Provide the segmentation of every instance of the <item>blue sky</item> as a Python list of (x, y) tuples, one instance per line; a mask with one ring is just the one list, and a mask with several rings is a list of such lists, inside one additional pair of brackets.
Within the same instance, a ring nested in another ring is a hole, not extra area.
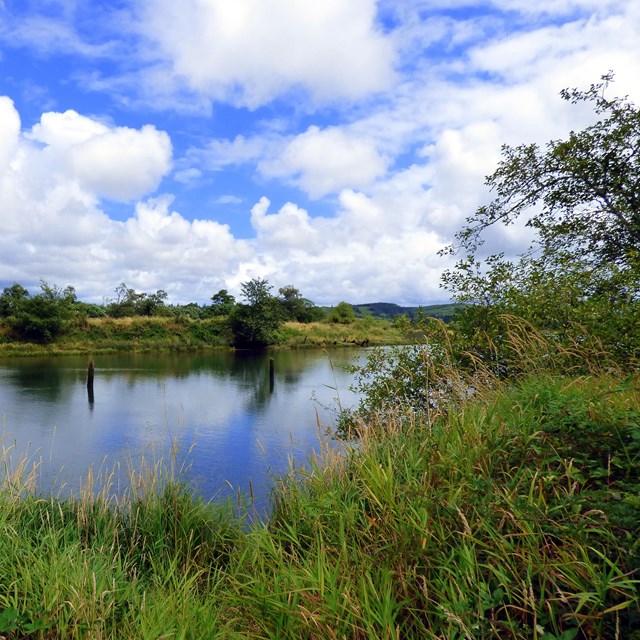
[[(140, 291), (167, 290), (171, 302), (205, 302), (222, 287), (238, 294), (240, 284), (252, 277), (266, 277), (275, 288), (292, 283), (317, 304), (386, 301), (415, 305), (447, 300), (438, 278), (452, 260), (438, 256), (468, 215), (491, 198), (483, 183), (498, 163), (502, 143), (545, 142), (589, 123), (592, 113), (559, 100), (562, 87), (587, 87), (610, 69), (616, 73), (612, 93), (636, 98), (640, 92), (640, 4), (633, 0), (274, 0), (37, 0), (0, 0), (0, 287), (16, 281), (35, 289), (41, 278), (61, 286), (74, 285), (81, 299), (101, 302), (121, 281)], [(522, 224), (489, 232), (485, 249), (516, 255), (531, 240)]]

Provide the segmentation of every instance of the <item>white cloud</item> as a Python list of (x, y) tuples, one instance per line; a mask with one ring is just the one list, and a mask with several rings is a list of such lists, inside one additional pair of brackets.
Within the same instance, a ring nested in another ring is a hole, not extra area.
[(391, 123), (385, 118), (379, 122), (366, 120), (352, 126), (320, 128), (314, 124), (300, 135), (289, 135), (273, 131), (257, 134), (251, 137), (237, 136), (233, 140), (217, 139), (211, 140), (202, 148), (189, 150), (185, 161), (198, 164), (210, 171), (219, 171), (234, 165), (254, 165), (259, 175), (265, 178), (297, 186), (312, 198), (319, 198), (329, 194), (335, 194), (344, 188), (365, 189), (386, 173), (392, 151), (401, 144), (404, 133), (401, 125)]
[(70, 110), (63, 113), (45, 113), (31, 131), (30, 138), (45, 145), (46, 153), (58, 163), (68, 166), (68, 172), (74, 179), (99, 196), (125, 201), (137, 198), (156, 189), (162, 178), (170, 170), (172, 150), (170, 139), (166, 133), (158, 131), (154, 126), (146, 125), (139, 130), (123, 127), (111, 127)]
[(305, 252), (316, 253), (321, 246), (322, 239), (317, 230), (313, 228), (308, 212), (292, 203), (286, 203), (277, 214), (267, 214), (270, 203), (268, 199), (264, 197), (251, 209), (251, 222), (261, 246), (265, 249), (276, 251), (304, 248)]
[(250, 251), (246, 242), (235, 240), (227, 226), (213, 221), (203, 220), (188, 221), (177, 212), (171, 210), (172, 196), (162, 196), (136, 204), (135, 216), (128, 219), (120, 230), (122, 253), (127, 265), (136, 265), (139, 270), (151, 272), (154, 282), (181, 282), (183, 288), (187, 283), (192, 289), (192, 295), (203, 290), (201, 280), (211, 281), (232, 270), (236, 261), (251, 256)]
[(242, 203), (243, 199), (237, 196), (230, 194), (222, 195), (215, 199), (214, 203), (223, 205), (228, 204), (236, 205)]
[[(539, 0), (536, 2), (531, 2), (527, 0), (492, 0), (492, 4), (496, 7), (504, 11), (512, 11), (527, 15), (541, 15), (562, 16), (574, 14), (576, 12), (592, 12), (597, 11), (606, 12), (618, 9), (625, 3), (618, 0)], [(477, 4), (477, 1), (470, 4)]]
[[(555, 82), (566, 82), (575, 78), (581, 84), (588, 84), (610, 69), (627, 70), (629, 64), (637, 60), (638, 52), (633, 13), (626, 16), (616, 15), (586, 16), (561, 24), (554, 24), (512, 35), (496, 41), (481, 45), (471, 52), (472, 65), (485, 72), (497, 73), (511, 82), (524, 82), (540, 76), (544, 68), (547, 78)], [(635, 24), (639, 16), (635, 16)]]
[(18, 19), (11, 19), (7, 15), (4, 24), (0, 15), (0, 36), (10, 36), (12, 46), (25, 45), (47, 55), (61, 51), (67, 54), (78, 54), (89, 58), (108, 57), (114, 55), (117, 45), (113, 42), (92, 43), (80, 35), (70, 22), (71, 16), (59, 18), (33, 14), (28, 16), (23, 15)]
[(217, 139), (211, 140), (204, 149), (191, 149), (188, 153), (189, 157), (201, 162), (209, 171), (217, 171), (227, 166), (255, 162), (268, 153), (274, 153), (274, 147), (282, 146), (283, 142), (277, 137), (265, 135), (248, 138), (242, 135), (238, 135), (233, 140)]
[(302, 87), (319, 100), (332, 101), (338, 98), (355, 99), (388, 87), (393, 75), (393, 48), (375, 24), (376, 0), (326, 0), (312, 3), (295, 0), (236, 0), (232, 3), (225, 0), (189, 0), (179, 3), (168, 0), (148, 0), (140, 27), (160, 50), (175, 74), (184, 79), (192, 89), (216, 99), (254, 108), (295, 87)]
[(599, 10), (606, 12), (619, 9), (624, 4), (625, 0), (540, 0), (533, 2), (526, 0), (403, 0), (402, 4), (395, 0), (379, 0), (384, 10), (406, 17), (432, 11), (472, 9), (481, 10), (480, 12), (468, 12), (472, 15), (480, 13), (493, 13), (497, 10), (504, 12), (511, 12), (511, 19), (517, 15), (532, 16), (547, 15), (560, 17), (573, 14), (579, 11), (584, 12), (591, 12)]
[(12, 100), (4, 96), (0, 96), (0, 176), (4, 172), (14, 154), (17, 147), (20, 130), (20, 118), (18, 113), (15, 108)]
[(194, 167), (188, 168), (176, 171), (173, 177), (176, 181), (181, 183), (185, 185), (192, 185), (197, 183), (201, 179), (203, 174), (201, 170)]
[[(290, 202), (274, 213), (268, 212), (270, 202), (264, 197), (252, 210), (252, 222), (257, 234), (256, 257), (250, 264), (240, 265), (238, 281), (256, 276), (267, 277), (274, 283), (294, 282), (304, 294), (321, 304), (332, 304), (342, 299), (357, 302), (391, 300), (413, 304), (426, 300), (447, 298), (439, 289), (439, 274), (443, 265), (436, 252), (446, 244), (436, 231), (415, 227), (415, 220), (421, 217), (426, 194), (414, 179), (415, 191), (405, 195), (404, 207), (391, 216), (384, 210), (391, 187), (369, 196), (347, 189), (340, 194), (340, 210), (335, 218), (311, 217), (307, 211)], [(413, 180), (405, 180), (405, 187)]]
[(106, 195), (119, 198), (141, 195), (153, 189), (169, 167), (170, 147), (169, 137), (149, 126), (137, 130), (108, 126), (73, 112), (44, 114), (39, 123), (29, 132), (20, 135), (18, 116), (10, 100), (0, 97), (3, 129), (0, 140), (5, 169), (0, 175), (0, 201), (2, 205), (0, 220), (0, 264), (4, 279), (33, 285), (42, 277), (60, 284), (74, 284), (81, 296), (99, 301), (118, 283), (124, 280), (131, 286), (147, 289), (165, 288), (177, 300), (205, 299), (224, 284), (225, 277), (233, 272), (237, 262), (251, 257), (251, 249), (245, 241), (234, 239), (227, 226), (212, 221), (188, 220), (171, 209), (172, 196), (162, 196), (138, 202), (130, 217), (123, 222), (113, 220), (100, 209), (100, 197)]
[(365, 188), (385, 173), (388, 160), (377, 151), (374, 141), (350, 133), (335, 127), (321, 130), (316, 126), (312, 126), (304, 133), (292, 139), (278, 156), (259, 163), (258, 167), (263, 175), (291, 180), (314, 198), (338, 191), (343, 188)]
[(100, 195), (118, 200), (132, 200), (156, 189), (162, 177), (167, 174), (171, 166), (171, 144), (167, 133), (157, 131), (152, 125), (146, 125), (140, 130), (120, 127), (86, 141), (72, 148), (70, 155), (70, 162), (76, 176), (90, 188)]

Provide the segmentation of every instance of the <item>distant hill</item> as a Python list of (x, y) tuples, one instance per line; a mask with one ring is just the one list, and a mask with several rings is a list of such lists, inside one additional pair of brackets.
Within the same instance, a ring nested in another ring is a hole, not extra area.
[(414, 320), (421, 314), (425, 317), (432, 317), (437, 318), (445, 322), (449, 322), (456, 311), (465, 305), (458, 303), (441, 304), (412, 307), (404, 307), (393, 303), (377, 302), (376, 303), (358, 304), (352, 305), (356, 312), (356, 315), (360, 317), (370, 316), (390, 319), (403, 314)]

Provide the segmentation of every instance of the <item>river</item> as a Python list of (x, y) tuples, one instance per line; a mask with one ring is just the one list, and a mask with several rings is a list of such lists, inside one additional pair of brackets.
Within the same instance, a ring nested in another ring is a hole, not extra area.
[[(37, 467), (37, 492), (49, 495), (70, 495), (86, 485), (90, 469), (98, 489), (107, 476), (116, 494), (128, 488), (132, 469), (139, 471), (162, 460), (166, 468), (173, 464), (198, 495), (208, 500), (252, 494), (255, 513), (266, 514), (273, 478), (287, 472), (293, 460), (300, 466), (323, 444), (340, 446), (324, 433), (333, 427), (334, 409), (352, 405), (355, 399), (349, 388), (352, 377), (346, 366), (364, 357), (365, 349), (340, 349), (329, 351), (312, 350), (278, 351), (270, 354), (230, 353), (101, 355), (95, 358), (93, 394), (87, 388), (87, 357), (19, 358), (0, 360), (0, 436), (4, 473), (25, 461), (27, 470)], [(269, 358), (273, 359), (273, 378), (269, 377)]]

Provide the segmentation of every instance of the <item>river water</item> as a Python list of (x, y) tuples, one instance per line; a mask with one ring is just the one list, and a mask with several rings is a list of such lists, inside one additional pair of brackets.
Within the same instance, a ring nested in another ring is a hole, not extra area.
[[(364, 357), (365, 349), (341, 349), (329, 351), (280, 351), (269, 354), (231, 353), (102, 355), (95, 358), (95, 374), (92, 394), (87, 390), (87, 357), (19, 358), (0, 360), (0, 440), (4, 470), (17, 468), (22, 459), (30, 470), (37, 465), (38, 491), (44, 494), (69, 495), (85, 485), (90, 468), (95, 479), (116, 472), (111, 481), (115, 493), (128, 487), (131, 469), (139, 470), (162, 459), (166, 467), (172, 464), (180, 470), (180, 478), (190, 483), (198, 495), (210, 499), (253, 494), (255, 511), (263, 515), (268, 509), (273, 478), (287, 472), (293, 460), (300, 466), (324, 443), (330, 446), (340, 446), (324, 433), (331, 430), (337, 406), (349, 407), (356, 401), (349, 389), (352, 377), (346, 366)], [(269, 374), (271, 357), (273, 361), (273, 378)]]

